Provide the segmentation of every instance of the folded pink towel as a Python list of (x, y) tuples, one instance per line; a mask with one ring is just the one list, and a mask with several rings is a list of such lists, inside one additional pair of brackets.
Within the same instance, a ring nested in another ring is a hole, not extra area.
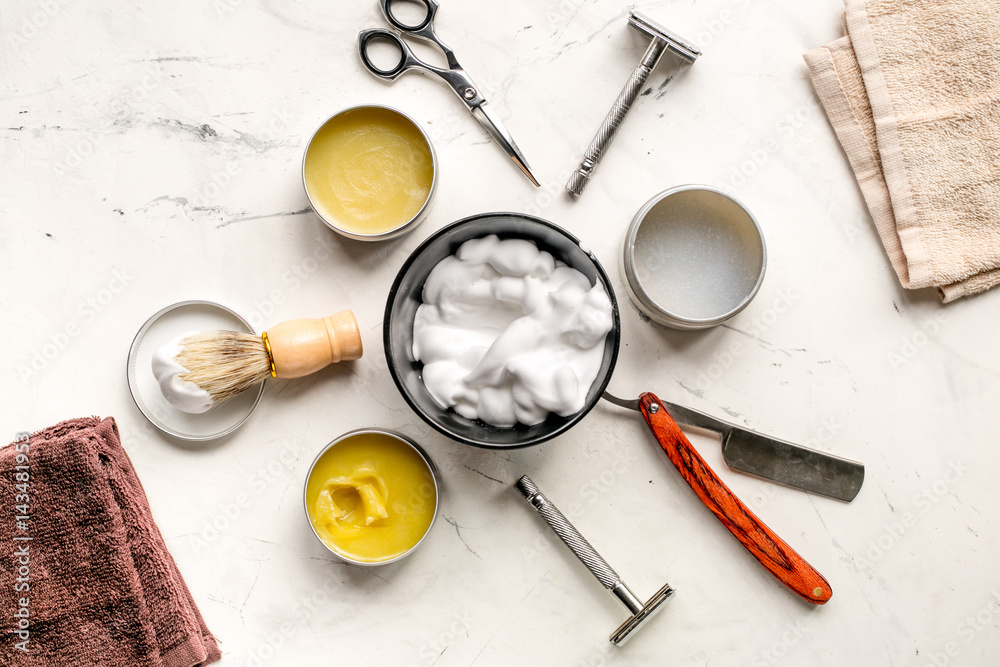
[(91, 418), (66, 421), (0, 449), (0, 506), (7, 508), (0, 524), (0, 595), (5, 611), (0, 627), (0, 664), (21, 667), (192, 667), (215, 662), (222, 657), (153, 521), (144, 491), (121, 444), (114, 420)]
[(846, 36), (805, 55), (818, 94), (853, 168), (883, 244), (902, 285), (909, 289), (935, 287), (945, 303), (1000, 284), (1000, 93), (1000, 0), (846, 0)]

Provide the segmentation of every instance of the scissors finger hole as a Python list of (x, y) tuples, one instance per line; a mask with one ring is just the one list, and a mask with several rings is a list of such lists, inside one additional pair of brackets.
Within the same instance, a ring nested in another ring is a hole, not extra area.
[(386, 0), (386, 12), (391, 23), (403, 30), (421, 30), (430, 22), (432, 11), (430, 4), (425, 0)]
[(365, 37), (361, 45), (361, 53), (366, 63), (373, 71), (384, 76), (390, 76), (397, 73), (403, 66), (405, 54), (401, 45), (398, 41), (386, 35), (376, 34)]

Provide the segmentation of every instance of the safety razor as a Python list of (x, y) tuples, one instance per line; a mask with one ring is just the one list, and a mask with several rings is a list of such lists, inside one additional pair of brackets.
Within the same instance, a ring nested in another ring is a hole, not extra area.
[(514, 485), (527, 501), (543, 518), (554, 532), (601, 583), (606, 588), (610, 590), (629, 610), (631, 615), (610, 637), (610, 641), (617, 646), (621, 646), (641, 627), (660, 610), (661, 605), (675, 592), (667, 583), (643, 605), (616, 572), (598, 553), (554, 504), (544, 497), (538, 488), (528, 476), (524, 475)]
[(617, 133), (624, 119), (648, 78), (666, 51), (670, 51), (689, 63), (693, 63), (701, 54), (700, 50), (692, 43), (670, 32), (640, 13), (630, 12), (629, 25), (652, 40), (638, 66), (634, 70), (587, 150), (580, 166), (571, 176), (566, 188), (573, 196), (579, 196), (589, 181), (590, 177)]

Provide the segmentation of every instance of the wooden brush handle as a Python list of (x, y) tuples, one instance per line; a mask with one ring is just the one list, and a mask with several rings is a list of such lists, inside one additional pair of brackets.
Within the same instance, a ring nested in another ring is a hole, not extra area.
[(278, 378), (291, 379), (311, 374), (333, 363), (358, 359), (362, 356), (362, 343), (356, 319), (350, 310), (345, 310), (321, 319), (300, 319), (283, 322), (268, 330), (267, 335)]
[(790, 589), (807, 601), (816, 604), (825, 604), (832, 595), (831, 587), (824, 577), (772, 531), (741, 502), (700, 456), (674, 421), (661, 401), (653, 393), (643, 393), (639, 399), (640, 409), (647, 423), (669, 459), (700, 499), (719, 520), (761, 564)]

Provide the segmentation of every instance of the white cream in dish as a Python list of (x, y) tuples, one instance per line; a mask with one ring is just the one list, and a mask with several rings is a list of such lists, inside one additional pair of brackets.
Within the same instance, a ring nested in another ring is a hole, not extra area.
[(464, 242), (455, 254), (439, 262), (428, 275), (413, 325), (413, 354), (424, 365), (421, 377), (433, 399), (469, 419), (478, 419), (496, 426), (533, 425), (544, 421), (550, 412), (566, 417), (581, 410), (603, 361), (605, 339), (613, 326), (613, 306), (601, 283), (592, 286), (584, 274), (555, 260), (549, 252), (539, 250), (533, 242), (520, 239), (501, 240), (493, 235)]
[(181, 350), (181, 342), (196, 332), (187, 332), (156, 350), (151, 359), (152, 372), (165, 399), (174, 407), (184, 412), (195, 414), (200, 414), (208, 411), (214, 403), (209, 393), (194, 383), (178, 377), (189, 371), (175, 361)]

